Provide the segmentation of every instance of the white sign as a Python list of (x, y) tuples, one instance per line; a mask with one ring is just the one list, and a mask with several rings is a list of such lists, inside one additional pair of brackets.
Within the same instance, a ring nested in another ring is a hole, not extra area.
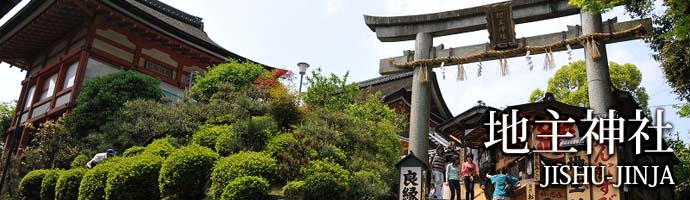
[(422, 200), (422, 167), (401, 167), (400, 178), (400, 183), (399, 200)]

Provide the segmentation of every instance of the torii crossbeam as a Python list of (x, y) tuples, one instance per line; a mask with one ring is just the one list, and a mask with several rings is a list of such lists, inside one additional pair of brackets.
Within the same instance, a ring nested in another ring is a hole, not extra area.
[[(423, 81), (418, 77), (431, 73), (431, 68), (438, 67), (440, 62), (431, 62), (423, 67), (400, 68), (397, 64), (423, 60), (433, 61), (438, 58), (468, 56), (489, 50), (488, 44), (481, 44), (445, 49), (432, 47), (434, 37), (443, 36), (487, 29), (487, 16), (486, 12), (489, 7), (507, 3), (503, 2), (489, 5), (436, 13), (416, 15), (388, 17), (364, 16), (365, 22), (370, 29), (376, 33), (378, 39), (383, 42), (390, 42), (415, 40), (415, 51), (406, 51), (404, 56), (380, 59), (379, 73), (383, 75), (413, 70), (412, 97), (410, 116), (410, 150), (421, 159), (427, 159), (430, 101), (430, 84)], [(582, 26), (569, 26), (565, 31), (524, 38), (516, 38), (518, 45), (543, 45), (597, 33), (611, 33), (636, 28), (647, 32), (651, 31), (651, 20), (645, 19), (618, 23), (613, 20), (602, 22), (601, 15), (594, 13), (581, 13), (581, 20)], [(596, 113), (604, 113), (612, 105), (605, 43), (609, 43), (639, 39), (641, 34), (631, 34), (619, 37), (610, 38), (602, 42), (591, 44), (598, 48), (601, 55), (596, 59), (586, 53), (587, 76), (589, 85), (589, 95), (591, 106)], [(525, 23), (572, 15), (580, 13), (580, 9), (568, 4), (568, 0), (513, 0), (508, 4), (512, 9), (512, 20), (514, 24)], [(526, 55), (523, 53), (514, 53), (500, 56), (506, 58)], [(475, 61), (497, 59), (497, 56), (485, 56)], [(551, 49), (551, 51), (560, 51), (565, 50), (565, 46)], [(572, 44), (571, 48), (582, 48), (581, 44)], [(445, 65), (457, 64), (451, 58)], [(531, 54), (544, 53), (537, 51)]]

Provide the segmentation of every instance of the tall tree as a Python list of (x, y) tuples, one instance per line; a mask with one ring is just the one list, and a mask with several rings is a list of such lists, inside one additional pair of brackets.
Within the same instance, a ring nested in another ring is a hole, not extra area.
[[(585, 62), (581, 60), (564, 66), (559, 69), (552, 78), (548, 79), (548, 85), (546, 91), (553, 93), (555, 98), (559, 101), (567, 104), (577, 106), (581, 104), (585, 105), (589, 105), (588, 90), (587, 83)], [(630, 92), (643, 109), (647, 110), (648, 102), (648, 96), (644, 87), (640, 86), (642, 75), (635, 65), (628, 63), (621, 65), (610, 61), (609, 66), (611, 82), (613, 86), (621, 90)], [(543, 96), (545, 92), (540, 89), (535, 89), (529, 97), (529, 102), (534, 102)]]
[(77, 100), (77, 105), (71, 113), (67, 117), (65, 121), (67, 125), (75, 135), (77, 139), (81, 139), (93, 132), (100, 132), (103, 124), (129, 100), (138, 99), (158, 100), (161, 99), (162, 91), (159, 86), (160, 82), (158, 79), (133, 71), (124, 71), (118, 73), (95, 78), (86, 82)]
[(8, 128), (10, 127), (16, 105), (16, 101), (11, 101), (13, 102), (0, 102), (0, 138), (5, 139), (7, 135), (6, 133)]

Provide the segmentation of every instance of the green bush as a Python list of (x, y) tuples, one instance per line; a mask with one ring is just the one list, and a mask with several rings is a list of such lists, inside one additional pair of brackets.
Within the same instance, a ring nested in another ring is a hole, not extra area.
[(124, 158), (121, 157), (113, 157), (87, 171), (84, 175), (81, 182), (79, 189), (79, 200), (105, 200), (105, 190), (108, 177), (108, 174), (115, 169), (120, 166), (119, 162)]
[(286, 199), (287, 200), (303, 200), (304, 198), (304, 188), (305, 184), (304, 181), (291, 181), (286, 184), (282, 189), (283, 194)]
[(144, 153), (144, 154), (128, 159), (124, 162), (119, 163), (120, 166), (108, 173), (107, 183), (105, 190), (105, 195), (106, 199), (111, 200), (151, 199), (160, 199), (160, 193), (158, 187), (158, 179), (160, 167), (163, 160), (161, 157), (151, 154)]
[(206, 125), (201, 127), (198, 131), (193, 134), (192, 143), (200, 145), (211, 149), (215, 148), (217, 138), (222, 134), (228, 132), (232, 131), (232, 126), (226, 125)]
[(301, 169), (302, 174), (305, 176), (304, 184), (305, 183), (304, 189), (305, 199), (311, 200), (312, 199), (345, 199), (349, 186), (350, 179), (349, 172), (342, 168), (339, 164), (328, 161), (316, 160), (317, 161), (312, 161), (306, 166)]
[(195, 82), (192, 88), (192, 92), (202, 100), (209, 100), (219, 89), (220, 83), (229, 83), (239, 87), (250, 85), (261, 75), (267, 72), (261, 65), (249, 62), (241, 62), (234, 60), (226, 60), (226, 62), (221, 64), (215, 65), (209, 68), (208, 73), (205, 75), (195, 79)]
[(87, 166), (85, 166), (88, 161), (90, 161), (90, 159), (88, 156), (81, 154), (74, 158), (74, 159), (70, 165), (72, 169), (77, 168), (84, 168)]
[(245, 200), (249, 199), (258, 200), (266, 200), (270, 198), (268, 194), (270, 190), (270, 184), (265, 178), (253, 176), (246, 176), (237, 178), (230, 182), (224, 189), (222, 195), (221, 200)]
[(236, 178), (243, 176), (256, 176), (265, 178), (269, 181), (272, 182), (277, 174), (279, 168), (275, 159), (264, 153), (256, 152), (241, 152), (221, 159), (215, 164), (211, 177), (212, 184), (210, 190), (211, 194), (213, 194), (215, 198), (220, 198), (222, 191), (228, 183)]
[(55, 199), (56, 187), (57, 182), (62, 171), (60, 170), (55, 169), (53, 170), (49, 170), (46, 172), (42, 182), (41, 183), (40, 196), (42, 200), (51, 200)]
[(61, 172), (56, 184), (55, 189), (55, 200), (78, 200), (79, 187), (81, 182), (82, 177), (87, 170), (83, 168), (78, 168)]
[(176, 148), (171, 144), (170, 139), (170, 138), (165, 137), (167, 138), (158, 139), (154, 140), (151, 144), (147, 145), (144, 151), (144, 153), (150, 153), (164, 158), (166, 157), (176, 150)]
[(244, 148), (241, 142), (240, 133), (238, 133), (233, 129), (229, 130), (231, 131), (221, 133), (217, 138), (216, 140), (215, 147), (216, 152), (223, 156), (226, 156), (230, 154), (242, 151)]
[(146, 148), (142, 146), (132, 146), (124, 151), (122, 155), (124, 157), (132, 157), (138, 155), (142, 153), (146, 150)]
[(210, 149), (197, 145), (192, 145), (180, 149), (172, 153), (162, 164), (158, 181), (162, 197), (172, 199), (203, 199), (205, 195), (205, 189), (215, 162), (219, 159), (219, 155)]
[(259, 151), (264, 147), (267, 140), (272, 137), (277, 131), (277, 127), (271, 118), (267, 116), (255, 116), (248, 120), (239, 121), (233, 124), (233, 128), (230, 131), (222, 133), (217, 139), (215, 147), (217, 152), (221, 155), (227, 155), (241, 151)]
[(331, 144), (321, 144), (316, 148), (311, 150), (310, 152), (310, 156), (311, 160), (326, 160), (337, 163), (343, 166), (347, 163), (347, 157), (343, 151), (339, 148)]
[(21, 180), (19, 184), (19, 192), (21, 197), (25, 197), (28, 199), (40, 199), (41, 184), (47, 171), (48, 170), (35, 170), (26, 174)]
[(160, 81), (153, 77), (134, 71), (128, 70), (109, 75), (99, 77), (86, 81), (77, 98), (77, 102), (76, 106), (67, 117), (66, 122), (71, 128), (77, 139), (81, 139), (88, 136), (91, 132), (99, 130), (109, 117), (123, 106), (128, 100), (139, 99), (159, 100), (162, 95), (162, 91), (160, 87)]
[(300, 119), (302, 114), (299, 109), (298, 105), (296, 101), (296, 97), (288, 91), (286, 87), (279, 85), (281, 86), (274, 87), (269, 90), (271, 97), (269, 107), (269, 112), (271, 116), (281, 130), (288, 130), (292, 129), (292, 126), (298, 123)]
[(281, 181), (295, 180), (300, 174), (299, 172), (300, 168), (308, 162), (309, 158), (306, 154), (306, 147), (291, 133), (284, 133), (272, 138), (268, 141), (264, 150), (266, 152), (277, 160), (280, 168), (280, 172), (278, 176), (278, 180)]
[(370, 200), (383, 199), (388, 193), (388, 185), (386, 185), (379, 174), (375, 172), (362, 170), (354, 173), (350, 182), (351, 187), (349, 193), (350, 199), (365, 199)]

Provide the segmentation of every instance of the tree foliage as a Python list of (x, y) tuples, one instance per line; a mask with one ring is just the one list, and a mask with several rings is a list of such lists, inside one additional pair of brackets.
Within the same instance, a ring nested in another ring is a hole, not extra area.
[(192, 90), (200, 100), (209, 100), (220, 89), (218, 83), (224, 82), (232, 84), (239, 87), (250, 85), (258, 78), (267, 72), (261, 65), (250, 62), (241, 62), (231, 59), (230, 59), (223, 63), (210, 67), (206, 75), (196, 78)]
[(92, 134), (88, 137), (92, 144), (98, 149), (105, 149), (110, 148), (121, 149), (137, 145), (145, 145), (157, 138), (162, 138), (168, 136), (184, 138), (191, 137), (192, 133), (202, 124), (179, 107), (172, 107), (158, 101), (139, 99), (126, 101), (122, 108), (114, 113), (113, 117), (104, 125), (105, 129), (100, 133)]
[(13, 118), (16, 106), (16, 101), (11, 101), (13, 102), (0, 102), (0, 138), (4, 138), (3, 139), (7, 137), (7, 129), (11, 126), (11, 122)]
[(676, 191), (676, 197), (682, 197), (678, 192), (688, 192), (690, 183), (690, 146), (681, 139), (678, 133), (673, 134), (667, 140), (669, 147), (673, 149), (676, 156), (679, 160), (679, 164), (673, 167), (673, 176), (675, 180), (679, 180), (675, 183), (679, 186)]
[(686, 118), (690, 118), (690, 104), (684, 104), (682, 105), (673, 106), (678, 110), (677, 113), (680, 117)]
[(110, 117), (124, 105), (128, 100), (139, 99), (159, 100), (162, 95), (162, 91), (159, 86), (160, 82), (158, 79), (133, 71), (124, 71), (117, 73), (95, 78), (90, 80), (85, 83), (77, 99), (77, 105), (71, 112), (66, 120), (67, 124), (75, 135), (77, 139), (82, 139), (92, 132), (100, 132), (102, 125), (109, 121)]
[(305, 103), (311, 106), (325, 107), (331, 110), (343, 110), (346, 106), (355, 102), (362, 97), (358, 88), (355, 84), (347, 84), (348, 73), (341, 78), (333, 74), (326, 76), (316, 72), (312, 71), (312, 76), (307, 78), (307, 82), (310, 86), (303, 98)]
[[(588, 89), (587, 82), (585, 62), (581, 60), (564, 66), (559, 69), (552, 78), (549, 79), (546, 91), (553, 93), (556, 100), (567, 104), (577, 106), (581, 104), (586, 106), (589, 105)], [(645, 88), (640, 85), (642, 79), (642, 75), (635, 65), (628, 63), (621, 65), (614, 62), (609, 63), (610, 78), (612, 86), (621, 90), (630, 92), (643, 109), (647, 109), (649, 96), (646, 92)], [(545, 94), (543, 90), (535, 89), (530, 96), (529, 102), (534, 102)]]
[(76, 141), (69, 130), (64, 124), (63, 118), (61, 117), (54, 121), (48, 121), (41, 124), (36, 128), (29, 124), (27, 125), (27, 129), (35, 131), (32, 141), (33, 146), (26, 147), (26, 156), (25, 163), (36, 168), (69, 168), (72, 160), (74, 158), (79, 154), (80, 149)]

